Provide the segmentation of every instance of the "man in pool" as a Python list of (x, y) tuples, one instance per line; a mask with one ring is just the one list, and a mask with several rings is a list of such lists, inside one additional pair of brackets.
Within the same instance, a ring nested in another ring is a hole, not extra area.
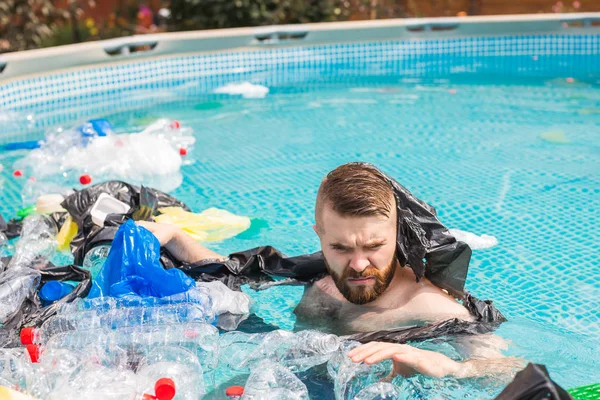
[[(398, 258), (398, 213), (406, 212), (398, 204), (397, 189), (385, 175), (369, 164), (352, 163), (341, 166), (330, 172), (322, 182), (316, 200), (314, 229), (319, 238), (328, 274), (307, 288), (295, 312), (301, 325), (327, 326), (332, 332), (340, 334), (390, 329), (404, 326), (423, 325), (454, 319), (470, 321), (474, 318), (469, 310), (450, 295), (425, 277), (418, 279), (414, 269), (409, 264), (402, 265)], [(498, 351), (490, 351), (489, 344), (500, 339), (491, 335), (486, 335), (489, 339), (480, 352), (470, 344), (463, 342), (478, 359), (458, 362), (438, 353), (419, 349), (403, 344), (371, 342), (353, 349), (348, 355), (355, 362), (377, 363), (385, 359), (393, 359), (395, 373), (405, 376), (418, 373), (436, 377), (450, 376), (463, 377), (504, 374), (520, 367), (521, 361), (505, 357)], [(175, 227), (147, 222), (139, 223), (153, 232), (170, 253), (183, 262), (195, 262), (205, 259), (221, 259), (226, 258), (207, 249)]]

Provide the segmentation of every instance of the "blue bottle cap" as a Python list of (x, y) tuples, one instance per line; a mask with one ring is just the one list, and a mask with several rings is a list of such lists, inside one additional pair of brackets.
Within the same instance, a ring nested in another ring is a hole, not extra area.
[(41, 287), (39, 292), (39, 296), (42, 300), (46, 301), (51, 302), (58, 300), (69, 294), (74, 288), (72, 285), (63, 282), (57, 281), (49, 281)]

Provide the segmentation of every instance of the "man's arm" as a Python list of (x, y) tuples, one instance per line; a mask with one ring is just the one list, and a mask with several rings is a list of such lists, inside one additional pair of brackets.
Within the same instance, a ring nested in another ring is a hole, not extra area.
[(524, 360), (512, 357), (503, 357), (492, 359), (469, 360), (461, 362), (455, 361), (440, 353), (415, 348), (409, 345), (378, 342), (371, 342), (357, 347), (349, 352), (348, 356), (355, 362), (363, 361), (367, 364), (373, 364), (392, 358), (394, 367), (393, 371), (394, 375), (408, 376), (420, 374), (438, 378), (450, 376), (458, 378), (489, 376), (502, 376), (512, 375), (525, 366)]
[(166, 248), (175, 258), (182, 262), (191, 263), (201, 261), (207, 259), (212, 259), (223, 260), (225, 257), (208, 249), (196, 241), (182, 230), (176, 226), (145, 221), (138, 221), (137, 224), (147, 229), (155, 235), (159, 241), (161, 246)]

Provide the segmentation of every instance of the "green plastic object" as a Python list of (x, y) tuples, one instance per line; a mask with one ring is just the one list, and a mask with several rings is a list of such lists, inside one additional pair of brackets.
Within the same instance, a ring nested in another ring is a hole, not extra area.
[(32, 214), (36, 212), (36, 207), (35, 206), (31, 206), (20, 209), (16, 212), (18, 218), (23, 219)]
[(575, 400), (596, 400), (600, 399), (600, 383), (569, 389), (568, 391)]

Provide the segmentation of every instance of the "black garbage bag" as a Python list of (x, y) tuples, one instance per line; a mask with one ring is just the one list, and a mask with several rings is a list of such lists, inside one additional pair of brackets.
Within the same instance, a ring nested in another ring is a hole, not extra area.
[(16, 237), (20, 236), (21, 231), (22, 227), (22, 220), (12, 219), (6, 222), (0, 214), (0, 232), (4, 233), (8, 239), (12, 239)]
[(71, 293), (47, 307), (43, 307), (37, 293), (27, 298), (20, 309), (2, 326), (0, 326), (0, 347), (11, 347), (20, 346), (19, 334), (21, 329), (28, 326), (40, 326), (43, 322), (56, 313), (63, 304), (73, 301), (76, 297), (86, 297), (91, 287), (91, 277), (89, 271), (83, 269), (73, 265), (61, 266), (55, 266), (49, 263), (45, 268), (38, 270), (41, 274), (41, 284), (52, 280), (67, 281), (75, 281), (80, 282)]
[(550, 378), (547, 370), (544, 365), (529, 363), (526, 368), (519, 372), (511, 383), (497, 396), (495, 400), (572, 400), (572, 398), (567, 392), (554, 382)]
[(66, 209), (78, 225), (83, 222), (85, 218), (102, 192), (108, 194), (136, 209), (142, 206), (148, 206), (151, 208), (157, 208), (171, 206), (181, 207), (188, 211), (190, 210), (184, 203), (167, 194), (152, 188), (139, 187), (120, 181), (109, 181), (94, 185), (70, 195), (61, 203), (61, 206)]
[[(155, 189), (135, 186), (121, 181), (107, 181), (76, 192), (67, 197), (61, 204), (68, 212), (79, 227), (78, 233), (71, 243), (71, 250), (74, 256), (74, 263), (81, 266), (86, 253), (94, 247), (102, 244), (111, 242), (119, 226), (131, 217), (135, 220), (146, 220), (157, 213), (158, 208), (174, 206), (183, 208), (187, 211), (191, 210), (184, 203), (167, 194)], [(106, 193), (131, 206), (130, 211), (124, 215), (109, 215), (103, 227), (95, 225), (92, 221), (90, 213), (92, 207), (101, 193)]]

